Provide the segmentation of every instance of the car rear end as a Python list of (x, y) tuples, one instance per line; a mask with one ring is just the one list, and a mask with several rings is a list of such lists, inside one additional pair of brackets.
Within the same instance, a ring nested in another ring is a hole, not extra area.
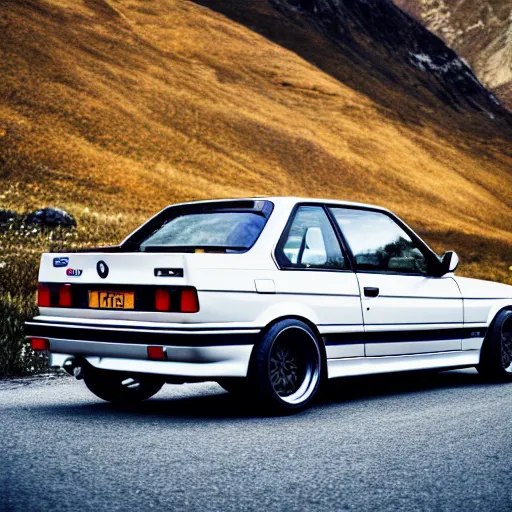
[(186, 381), (246, 377), (252, 348), (260, 331), (251, 324), (251, 318), (240, 304), (240, 295), (231, 293), (235, 289), (241, 293), (254, 291), (254, 277), (247, 272), (254, 264), (254, 257), (251, 250), (262, 234), (273, 209), (273, 203), (264, 199), (191, 203), (170, 207), (161, 212), (132, 234), (118, 247), (74, 253), (42, 254), (39, 276), (38, 299), (40, 314), (25, 325), (34, 350), (50, 350), (52, 366), (61, 366), (78, 376), (87, 368), (158, 376), (168, 381)]

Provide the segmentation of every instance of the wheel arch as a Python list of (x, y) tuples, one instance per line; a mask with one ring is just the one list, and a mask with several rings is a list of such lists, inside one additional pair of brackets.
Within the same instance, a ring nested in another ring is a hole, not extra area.
[(499, 300), (497, 304), (495, 304), (490, 308), (487, 319), (487, 325), (489, 329), (496, 318), (502, 311), (507, 310), (512, 310), (512, 298), (507, 300)]
[(286, 315), (276, 318), (271, 321), (262, 329), (261, 334), (267, 332), (272, 326), (281, 321), (288, 320), (296, 320), (304, 323), (310, 327), (318, 338), (323, 344), (323, 338), (319, 331), (319, 330), (315, 323), (308, 318), (300, 315), (296, 315), (290, 314), (291, 315)]
[(482, 362), (482, 359), (486, 357), (488, 348), (491, 338), (493, 331), (494, 324), (498, 316), (502, 313), (506, 311), (512, 311), (512, 300), (511, 303), (493, 308), (489, 315), (488, 322), (488, 327), (480, 352), (480, 362)]

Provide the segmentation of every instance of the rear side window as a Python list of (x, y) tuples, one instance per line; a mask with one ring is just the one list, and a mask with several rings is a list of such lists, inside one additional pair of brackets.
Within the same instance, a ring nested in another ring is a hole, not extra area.
[(342, 270), (348, 269), (335, 233), (325, 212), (322, 207), (312, 206), (301, 206), (296, 211), (292, 221), (285, 230), (276, 250), (276, 258), (281, 268), (292, 268), (303, 269), (308, 268)]
[(132, 250), (147, 252), (196, 252), (201, 249), (207, 252), (223, 252), (234, 253), (246, 251), (252, 247), (261, 233), (272, 210), (272, 204), (267, 201), (256, 201), (252, 202), (194, 205), (190, 205), (180, 208), (171, 208), (156, 218), (149, 226), (134, 234), (126, 243), (128, 247), (132, 246)]
[(402, 228), (389, 216), (378, 212), (363, 210), (339, 208), (330, 208), (332, 213), (348, 243), (356, 261), (357, 271), (368, 271), (417, 274), (427, 274), (429, 265), (427, 259), (418, 246)]

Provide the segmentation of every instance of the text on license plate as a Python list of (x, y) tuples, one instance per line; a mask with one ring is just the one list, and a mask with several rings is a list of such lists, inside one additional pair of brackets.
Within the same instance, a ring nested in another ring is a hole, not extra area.
[(89, 308), (110, 309), (134, 309), (134, 302), (135, 292), (104, 291), (89, 291)]

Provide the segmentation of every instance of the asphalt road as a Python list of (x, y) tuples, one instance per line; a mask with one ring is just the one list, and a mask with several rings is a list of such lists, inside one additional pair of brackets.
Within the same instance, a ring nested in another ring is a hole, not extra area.
[(473, 370), (437, 374), (405, 375), (351, 379), (336, 382), (322, 402), (302, 414), (289, 417), (253, 417), (249, 404), (237, 401), (215, 384), (167, 386), (154, 398), (132, 409), (119, 409), (98, 400), (72, 378), (18, 380), (0, 382), (0, 511), (141, 511), (151, 510), (184, 511), (381, 510), (417, 510), (512, 511), (512, 385), (483, 384)]

